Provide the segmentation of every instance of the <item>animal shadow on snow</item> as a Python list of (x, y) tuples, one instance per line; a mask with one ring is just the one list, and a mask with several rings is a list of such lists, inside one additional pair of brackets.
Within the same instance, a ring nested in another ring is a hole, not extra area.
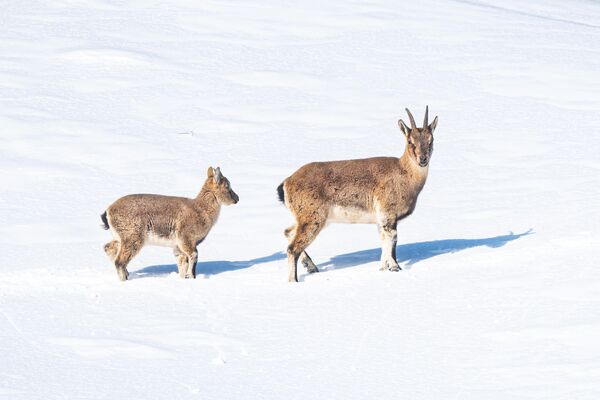
[[(499, 248), (510, 242), (532, 233), (532, 228), (522, 234), (515, 234), (511, 233), (506, 235), (477, 239), (451, 239), (421, 242), (399, 245), (396, 249), (397, 260), (403, 269), (409, 267), (418, 262), (443, 254), (452, 253), (471, 248), (482, 246), (486, 246), (492, 248)], [(327, 262), (318, 265), (319, 268), (328, 269), (344, 268), (356, 266), (371, 262), (379, 261), (381, 256), (381, 248), (376, 248), (334, 256)]]
[[(196, 269), (198, 275), (199, 274), (210, 275), (228, 271), (232, 271), (251, 267), (257, 264), (286, 259), (288, 257), (282, 252), (276, 252), (276, 253), (266, 256), (244, 261), (205, 261), (207, 262), (198, 261)], [(133, 272), (138, 277), (148, 277), (166, 275), (173, 273), (178, 273), (177, 264), (167, 264), (165, 265), (158, 265), (148, 266)]]
[[(405, 244), (397, 246), (397, 261), (405, 269), (420, 261), (443, 254), (452, 253), (471, 248), (482, 246), (493, 248), (499, 248), (509, 242), (532, 233), (532, 229), (520, 234), (513, 234), (477, 239), (451, 239)], [(286, 260), (288, 256), (283, 252), (277, 252), (270, 255), (249, 260), (241, 261), (198, 261), (197, 268), (197, 274), (210, 275), (252, 267), (257, 264), (275, 261)], [(375, 248), (334, 256), (328, 261), (317, 266), (323, 270), (352, 267), (381, 260), (381, 248)], [(134, 278), (160, 276), (178, 272), (176, 264), (148, 266), (133, 272)]]

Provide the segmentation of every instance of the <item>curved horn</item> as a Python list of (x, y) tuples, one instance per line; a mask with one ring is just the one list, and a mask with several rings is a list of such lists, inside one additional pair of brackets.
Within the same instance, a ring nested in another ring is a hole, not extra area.
[(423, 128), (426, 128), (428, 125), (428, 106), (426, 106), (426, 110), (424, 119)]
[(408, 108), (405, 108), (409, 117), (411, 124), (411, 129), (417, 129), (415, 121), (411, 113)]

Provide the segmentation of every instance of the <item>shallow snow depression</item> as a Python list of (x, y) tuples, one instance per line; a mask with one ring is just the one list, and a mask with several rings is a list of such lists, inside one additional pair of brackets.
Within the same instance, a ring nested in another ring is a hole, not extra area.
[[(10, 399), (286, 398), (539, 399), (597, 399), (600, 393), (600, 280), (596, 252), (600, 244), (600, 135), (600, 5), (586, 1), (483, 1), (365, 2), (173, 2), (169, 4), (47, 1), (3, 4), (0, 14), (0, 397)], [(277, 200), (275, 187), (298, 167), (308, 161), (401, 155), (405, 141), (395, 122), (409, 106), (419, 122), (426, 103), (439, 119), (428, 179), (413, 215), (399, 224), (397, 253), (404, 272), (379, 273), (380, 242), (374, 225), (333, 225), (320, 234), (309, 252), (322, 272), (308, 276), (301, 269), (300, 284), (288, 284), (283, 230), (292, 223), (290, 214)], [(220, 166), (241, 198), (239, 204), (223, 209), (218, 223), (199, 250), (199, 280), (180, 280), (170, 250), (148, 247), (129, 265), (132, 280), (121, 284), (101, 248), (111, 236), (100, 228), (99, 216), (115, 198), (132, 192), (193, 196), (199, 191), (208, 166)]]

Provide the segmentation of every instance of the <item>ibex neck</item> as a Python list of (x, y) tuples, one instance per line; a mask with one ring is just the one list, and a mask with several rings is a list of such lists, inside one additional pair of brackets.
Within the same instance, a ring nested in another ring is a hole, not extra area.
[(409, 155), (406, 149), (400, 159), (401, 166), (402, 165), (404, 170), (408, 173), (410, 181), (419, 192), (422, 189), (426, 181), (428, 175), (428, 171), (429, 165), (422, 167), (417, 164)]
[(216, 197), (214, 193), (205, 185), (198, 194), (194, 200), (195, 204), (203, 211), (207, 213), (215, 218), (218, 217), (219, 212), (221, 206)]

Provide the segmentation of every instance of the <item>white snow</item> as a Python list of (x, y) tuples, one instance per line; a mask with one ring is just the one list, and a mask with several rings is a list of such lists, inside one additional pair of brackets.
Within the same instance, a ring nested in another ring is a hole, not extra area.
[[(2, 2), (0, 15), (0, 398), (13, 399), (509, 399), (596, 399), (600, 397), (600, 275), (597, 252), (600, 246), (600, 3), (591, 1), (427, 0), (421, 2), (285, 1), (123, 2), (94, 0)], [(399, 225), (398, 257), (404, 272), (379, 272), (379, 239), (373, 225), (330, 225), (309, 249), (322, 272), (308, 276), (301, 268), (301, 283), (288, 284), (283, 230), (292, 223), (291, 214), (277, 201), (275, 187), (304, 162), (401, 154), (405, 143), (396, 123), (408, 106), (420, 123), (426, 103), (439, 120), (428, 180), (414, 214)], [(199, 250), (199, 280), (180, 280), (169, 249), (148, 247), (129, 265), (132, 280), (121, 283), (102, 249), (111, 234), (101, 229), (99, 216), (114, 199), (132, 192), (195, 196), (210, 165), (220, 166), (240, 198), (240, 203), (223, 209), (219, 222)]]

